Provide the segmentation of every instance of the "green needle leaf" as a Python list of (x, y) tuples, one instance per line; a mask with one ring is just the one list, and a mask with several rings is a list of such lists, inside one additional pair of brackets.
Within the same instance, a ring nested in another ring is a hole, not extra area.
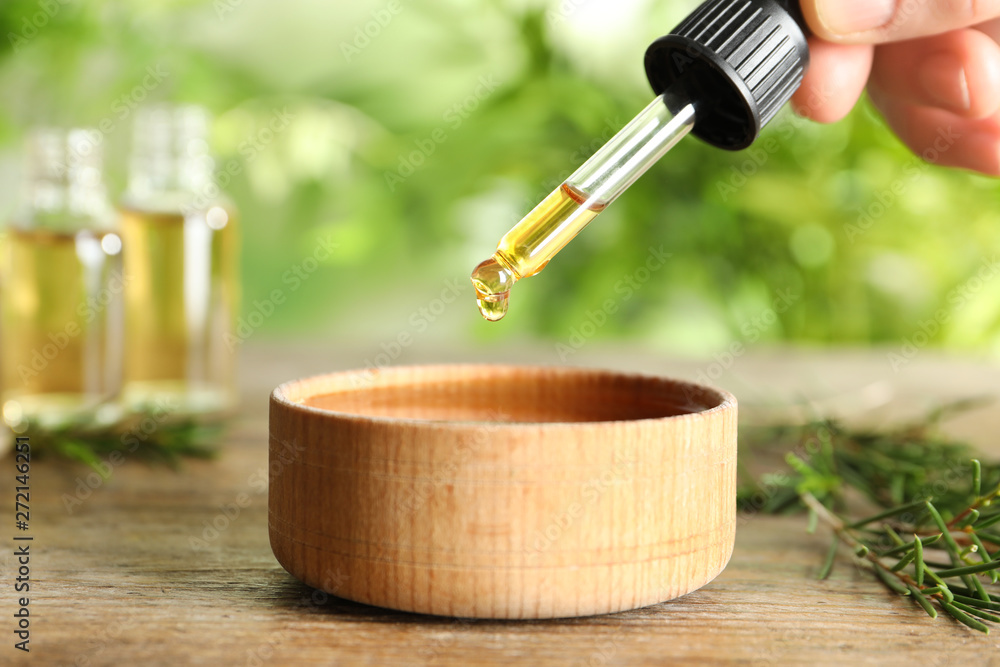
[(955, 594), (954, 597), (954, 601), (961, 602), (964, 604), (984, 609), (987, 609), (995, 611), (1000, 611), (1000, 602), (986, 601), (971, 597)]
[(923, 545), (920, 539), (914, 534), (914, 552), (915, 556), (914, 560), (915, 566), (915, 580), (918, 586), (922, 586), (924, 581), (924, 574), (925, 566), (923, 558)]
[(885, 531), (896, 546), (900, 546), (905, 544), (905, 542), (891, 526), (885, 523), (884, 528)]
[[(974, 591), (973, 590), (957, 586), (952, 587), (954, 594), (969, 597), (973, 595)], [(988, 602), (995, 602), (1000, 603), (1000, 595), (990, 594)]]
[(964, 567), (954, 568), (943, 570), (938, 570), (936, 574), (942, 578), (960, 577), (966, 575), (970, 575), (997, 569), (1000, 568), (1000, 559), (992, 561)]
[(940, 593), (946, 601), (950, 602), (953, 601), (953, 593), (948, 585), (944, 580), (937, 576), (933, 570), (929, 569), (925, 569), (926, 575), (936, 582)]
[[(914, 547), (914, 543), (907, 543), (882, 552), (878, 555), (885, 557), (894, 556), (908, 551)], [(935, 534), (935, 535), (923, 538), (919, 540), (923, 546), (929, 546), (934, 544), (941, 539), (941, 534)]]
[(848, 528), (859, 528), (873, 522), (879, 521), (908, 512), (923, 508), (925, 504), (925, 500), (920, 500), (901, 506), (889, 509), (883, 512), (849, 524)]
[(898, 578), (886, 572), (881, 567), (877, 566), (873, 569), (878, 578), (882, 580), (884, 584), (897, 593), (904, 595), (908, 595), (910, 591)]
[(995, 615), (972, 606), (961, 603), (961, 602), (956, 601), (951, 603), (956, 607), (967, 613), (988, 621), (1000, 623), (1000, 616)]
[(990, 599), (989, 595), (980, 580), (974, 575), (966, 574), (968, 575), (961, 575), (963, 580), (969, 588), (974, 590), (980, 599), (987, 601)]
[(785, 459), (789, 466), (793, 468), (797, 472), (804, 477), (815, 476), (819, 474), (816, 470), (811, 467), (802, 459), (793, 453), (789, 452), (786, 456)]
[(968, 514), (955, 524), (955, 529), (962, 529), (967, 526), (972, 524), (979, 518), (980, 514), (978, 510), (973, 509), (969, 510)]
[(949, 528), (931, 501), (926, 501), (925, 505), (933, 520), (941, 532), (942, 536), (944, 540), (946, 549), (949, 553), (952, 559), (953, 564), (957, 565), (961, 562), (961, 558), (959, 554), (959, 548), (953, 537), (951, 536)]
[(908, 589), (914, 600), (918, 602), (920, 605), (931, 618), (937, 618), (937, 612), (922, 592), (912, 585), (908, 585)]
[(834, 536), (822, 567), (818, 575), (818, 580), (824, 580), (828, 578), (832, 570), (839, 545), (839, 539), (835, 534)]
[[(931, 502), (927, 501), (926, 506), (932, 518), (942, 532), (945, 545), (953, 564), (957, 566), (962, 563), (960, 550), (939, 512)], [(980, 598), (988, 600), (989, 596), (978, 579), (967, 572), (957, 572), (955, 571), (966, 569), (962, 567), (957, 567), (950, 570), (938, 570), (937, 575), (942, 578), (950, 576), (957, 576), (961, 577), (966, 586), (975, 591)], [(944, 574), (948, 572), (955, 572), (955, 575)], [(970, 567), (983, 567), (979, 565)]]
[(914, 559), (916, 555), (916, 550), (910, 552), (905, 556), (898, 561), (895, 565), (890, 568), (890, 572), (898, 572), (904, 568), (911, 563)]
[(980, 621), (970, 616), (958, 608), (952, 603), (946, 602), (942, 602), (942, 607), (956, 620), (971, 628), (979, 631), (989, 635), (989, 628)]
[[(985, 547), (979, 537), (974, 533), (970, 533), (969, 536), (970, 541), (975, 545), (983, 563), (989, 562), (989, 552)], [(1000, 570), (995, 569), (988, 572), (992, 583), (995, 584), (1000, 580)]]

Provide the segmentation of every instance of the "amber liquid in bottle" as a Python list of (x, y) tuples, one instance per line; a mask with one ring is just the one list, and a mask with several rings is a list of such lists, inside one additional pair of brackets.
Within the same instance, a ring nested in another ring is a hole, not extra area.
[(231, 406), (234, 358), (227, 336), (232, 334), (232, 317), (238, 301), (237, 238), (236, 222), (231, 211), (217, 206), (200, 213), (157, 212), (125, 207), (121, 212), (121, 232), (126, 249), (124, 269), (128, 279), (125, 310), (124, 401), (133, 408), (165, 403), (167, 408), (184, 413), (214, 412)]
[(518, 280), (535, 275), (543, 269), (550, 259), (570, 241), (606, 207), (607, 203), (588, 201), (587, 194), (563, 182), (502, 238), (494, 255), (476, 267), (471, 276), (481, 314), (489, 321), (497, 321), (505, 315), (508, 309), (510, 288)]
[(10, 424), (37, 416), (52, 417), (87, 409), (108, 398), (117, 390), (117, 361), (112, 354), (121, 342), (109, 327), (119, 309), (122, 279), (116, 263), (121, 243), (113, 232), (71, 232), (10, 228), (3, 243), (2, 298), (0, 302), (0, 325), (4, 337), (0, 348), (5, 414)]

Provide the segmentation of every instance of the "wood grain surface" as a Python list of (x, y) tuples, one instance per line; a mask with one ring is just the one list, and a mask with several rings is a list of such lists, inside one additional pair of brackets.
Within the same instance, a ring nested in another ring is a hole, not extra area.
[[(48, 461), (32, 467), (31, 654), (13, 650), (13, 595), (13, 459), (2, 459), (0, 519), (5, 546), (0, 561), (0, 664), (79, 665), (355, 665), (466, 665), (489, 664), (572, 665), (748, 664), (1000, 665), (1000, 631), (985, 637), (943, 618), (933, 620), (856, 569), (844, 555), (830, 581), (813, 580), (827, 546), (827, 534), (806, 535), (802, 518), (737, 517), (737, 544), (729, 567), (712, 583), (680, 599), (628, 612), (566, 620), (501, 621), (452, 619), (389, 611), (328, 596), (297, 582), (274, 560), (267, 537), (267, 394), (280, 382), (318, 372), (358, 366), (368, 349), (354, 355), (301, 345), (252, 346), (243, 356), (243, 412), (222, 442), (217, 460), (188, 462), (176, 473), (127, 459), (94, 489), (86, 488), (90, 468)], [(809, 397), (817, 409), (877, 422), (916, 413), (942, 400), (1000, 392), (1000, 370), (983, 362), (940, 358), (926, 351), (896, 373), (887, 365), (885, 352), (802, 352), (778, 350), (744, 355), (719, 376), (719, 383), (741, 399), (741, 416)], [(577, 364), (692, 378), (713, 369), (713, 363), (679, 362), (651, 355), (594, 346), (572, 359)], [(991, 456), (1000, 456), (1000, 406), (978, 410), (948, 424), (953, 433), (974, 439)], [(446, 349), (410, 361), (458, 361), (484, 359), (484, 352)], [(550, 362), (551, 350), (521, 350), (500, 361)], [(67, 508), (66, 499), (80, 496), (81, 504)], [(328, 368), (317, 368), (317, 359), (330, 359)]]

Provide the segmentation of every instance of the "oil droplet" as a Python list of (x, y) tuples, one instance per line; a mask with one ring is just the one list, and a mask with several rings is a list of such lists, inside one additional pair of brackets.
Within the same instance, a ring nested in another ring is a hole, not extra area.
[(508, 309), (509, 299), (509, 291), (498, 295), (493, 295), (478, 297), (477, 302), (481, 315), (488, 321), (493, 322), (498, 321), (504, 317)]
[(503, 318), (508, 309), (510, 288), (517, 280), (516, 276), (496, 260), (494, 256), (478, 265), (472, 273), (471, 278), (476, 293), (477, 301), (480, 312), (485, 319), (492, 322), (498, 321)]

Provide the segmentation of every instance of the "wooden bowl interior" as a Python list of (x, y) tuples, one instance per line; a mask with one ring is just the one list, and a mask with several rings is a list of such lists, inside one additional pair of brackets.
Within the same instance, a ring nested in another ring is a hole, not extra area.
[(705, 411), (719, 407), (727, 400), (721, 393), (703, 387), (657, 378), (619, 375), (600, 371), (540, 368), (522, 369), (502, 367), (456, 367), (450, 374), (447, 369), (396, 369), (390, 372), (345, 374), (308, 379), (287, 387), (283, 397), (290, 402), (329, 412), (366, 417), (430, 421), (472, 422), (559, 423), (607, 422), (663, 418)]

